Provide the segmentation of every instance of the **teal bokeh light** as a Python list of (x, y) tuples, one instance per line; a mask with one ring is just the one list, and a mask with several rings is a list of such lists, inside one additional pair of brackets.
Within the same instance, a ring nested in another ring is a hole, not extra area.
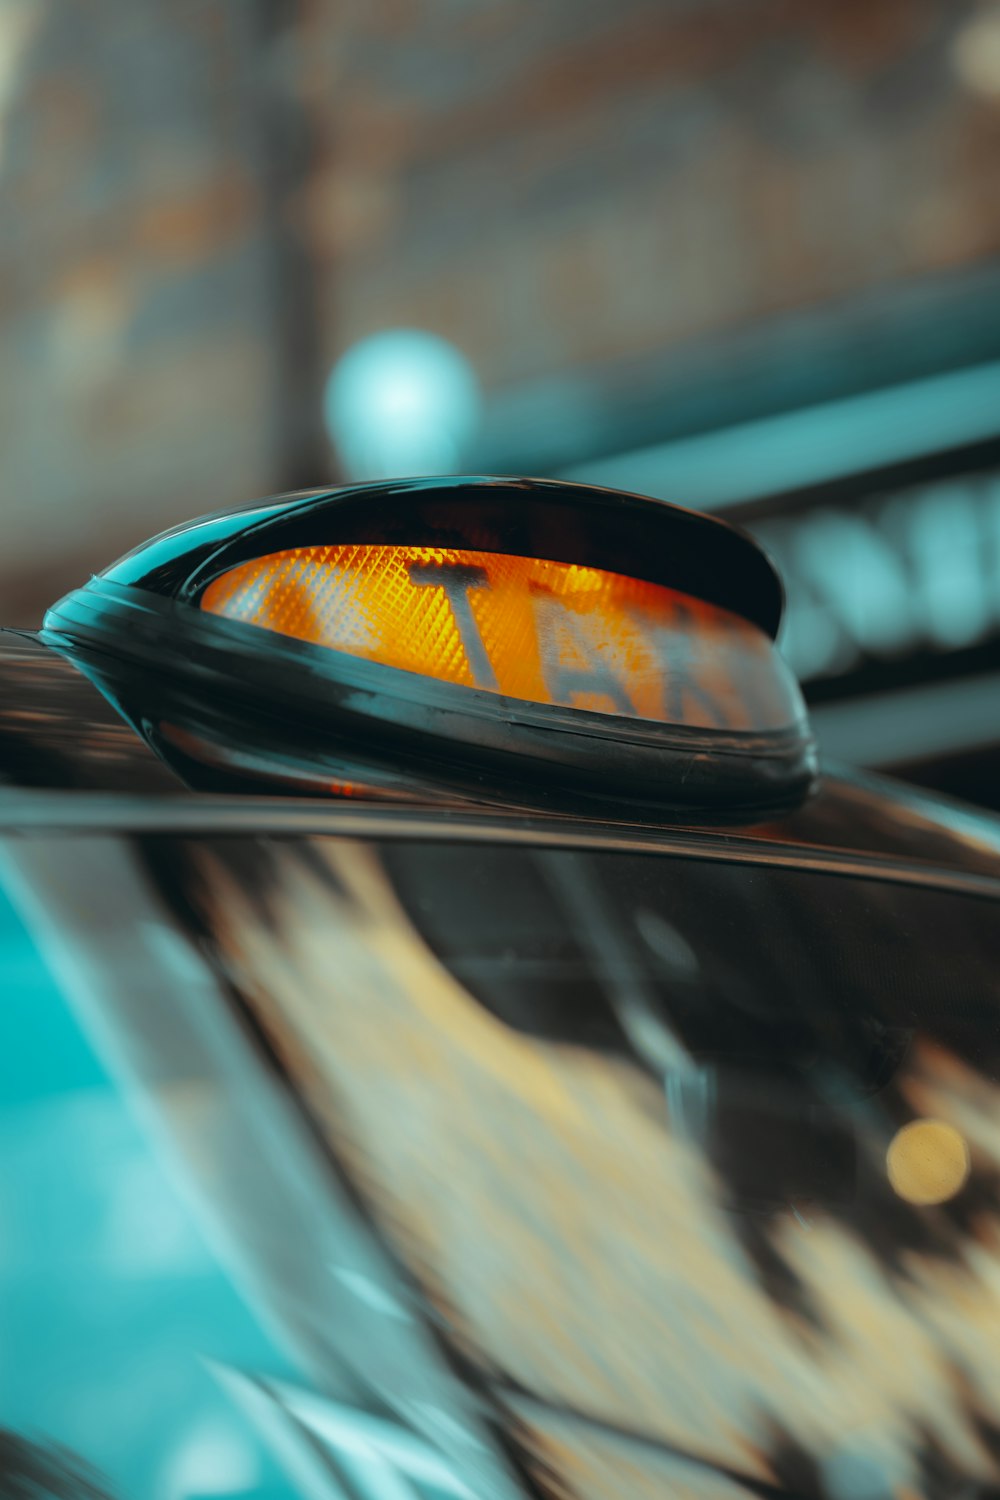
[(480, 399), (477, 378), (469, 360), (444, 338), (419, 329), (391, 329), (374, 334), (351, 347), (333, 368), (324, 393), (325, 425), (349, 478), (362, 480), (455, 472), (462, 467), (479, 423)]

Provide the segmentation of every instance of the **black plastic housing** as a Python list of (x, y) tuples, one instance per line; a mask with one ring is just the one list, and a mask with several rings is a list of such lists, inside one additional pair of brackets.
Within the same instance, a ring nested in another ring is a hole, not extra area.
[[(219, 766), (252, 760), (263, 783), (308, 789), (336, 779), (505, 805), (676, 810), (705, 815), (784, 808), (806, 797), (816, 774), (815, 751), (806, 720), (765, 734), (696, 729), (528, 702), (434, 680), (203, 612), (197, 602), (212, 579), (243, 562), (289, 548), (343, 542), (459, 547), (596, 566), (669, 586), (739, 614), (773, 638), (780, 621), (783, 592), (771, 563), (749, 538), (724, 523), (639, 497), (549, 481), (444, 478), (290, 495), (196, 521), (157, 537), (57, 604), (46, 617), (43, 637), (82, 665), (164, 758), (177, 762), (176, 740), (162, 726), (213, 746), (212, 784), (218, 785)], [(198, 782), (197, 756), (184, 775)]]

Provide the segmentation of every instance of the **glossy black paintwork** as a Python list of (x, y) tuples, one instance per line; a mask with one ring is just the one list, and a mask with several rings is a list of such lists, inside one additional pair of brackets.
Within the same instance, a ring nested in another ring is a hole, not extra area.
[[(431, 808), (239, 795), (254, 784), (235, 764), (216, 765), (212, 796), (182, 790), (203, 762), (166, 766), (82, 669), (34, 639), (0, 632), (5, 731), (0, 740), (0, 825), (7, 863), (31, 892), (38, 941), (75, 956), (76, 1001), (178, 1151), (214, 1229), (323, 1392), (391, 1415), (444, 1453), (475, 1494), (495, 1500), (531, 1495), (541, 1466), (557, 1492), (595, 1500), (647, 1500), (651, 1494), (835, 1498), (821, 1479), (840, 1439), (849, 1462), (867, 1453), (849, 1420), (857, 1388), (915, 1495), (993, 1500), (1000, 1432), (981, 1396), (998, 1365), (982, 1271), (997, 1205), (995, 967), (988, 945), (1000, 894), (1000, 834), (994, 821), (871, 778), (828, 774), (804, 806), (768, 822), (713, 827), (548, 814), (483, 813), (444, 799)], [(880, 1168), (888, 1133), (917, 1109), (952, 1116), (983, 1144), (963, 1195), (929, 1214), (895, 1199)], [(965, 1449), (942, 1452), (927, 1414), (944, 1408)], [(700, 959), (698, 985), (662, 936), (674, 927)], [(870, 1304), (871, 1348), (848, 1320)], [(937, 1344), (925, 1334), (928, 1305), (945, 1331)], [(885, 1318), (890, 1359), (882, 1379), (878, 1343)], [(401, 773), (395, 791), (425, 794)]]
[(88, 678), (59, 654), (45, 647), (34, 635), (0, 629), (0, 787), (63, 790), (95, 790), (162, 795), (183, 791), (183, 783), (134, 731)]
[[(699, 1460), (751, 1493), (796, 1492), (796, 1464), (836, 1477), (838, 1453), (853, 1462), (875, 1431), (886, 1473), (914, 1473), (927, 1500), (995, 1495), (994, 1464), (969, 1446), (998, 1432), (988, 1424), (1000, 1364), (993, 1332), (997, 1198), (997, 899), (929, 888), (916, 893), (874, 877), (748, 867), (736, 847), (721, 868), (671, 855), (545, 846), (455, 845), (443, 817), (431, 839), (143, 837), (137, 849), (155, 889), (261, 1028), (345, 1177), (434, 1310), (434, 1324), (461, 1354), (466, 1379), (544, 1454), (553, 1426), (570, 1425), (552, 1465), (571, 1495), (623, 1500), (676, 1491), (646, 1470), (667, 1457)], [(898, 1129), (923, 1114), (955, 1120), (978, 1146), (962, 1193), (930, 1211), (895, 1194), (885, 1172), (885, 1150)], [(958, 1438), (935, 1477), (933, 1414)], [(622, 1444), (618, 1463), (597, 1460), (604, 1440)], [(835, 1500), (836, 1491), (819, 1481), (802, 1492)]]

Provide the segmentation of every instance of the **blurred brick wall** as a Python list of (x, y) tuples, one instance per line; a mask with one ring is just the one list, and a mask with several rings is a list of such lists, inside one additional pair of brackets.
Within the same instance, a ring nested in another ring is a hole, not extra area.
[(260, 224), (260, 192), (251, 149), (252, 105), (245, 82), (252, 62), (247, 10), (238, 5), (106, 0), (91, 4), (18, 4), (0, 10), (0, 509), (3, 531), (0, 576), (5, 622), (37, 619), (39, 606), (133, 543), (176, 519), (266, 490), (272, 476), (267, 265)]
[(976, 8), (972, 0), (336, 0), (94, 0), (76, 5), (10, 0), (0, 12), (0, 499), (4, 530), (0, 590), (6, 620), (36, 619), (40, 605), (130, 543), (183, 516), (333, 472), (317, 426), (322, 371), (356, 338), (386, 325), (421, 325), (449, 337), (474, 359), (489, 394), (565, 368), (628, 360), (786, 313), (982, 261), (1000, 250), (1000, 105), (963, 88), (951, 64), (954, 36)]
[(488, 385), (511, 383), (554, 368), (640, 353), (801, 306), (966, 263), (1000, 250), (1000, 105), (963, 91), (951, 65), (952, 38), (975, 7), (964, 0), (459, 0), (346, 0), (333, 10), (311, 7), (304, 22), (300, 75), (317, 124), (321, 155), (301, 208), (309, 243), (328, 276), (327, 338), (335, 348), (384, 323), (421, 324), (449, 336), (472, 356)]

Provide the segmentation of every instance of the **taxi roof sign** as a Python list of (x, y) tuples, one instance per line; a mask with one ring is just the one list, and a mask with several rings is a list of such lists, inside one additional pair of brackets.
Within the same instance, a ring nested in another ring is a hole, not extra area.
[[(157, 673), (163, 694), (183, 679), (188, 710), (203, 721), (209, 705), (225, 699), (241, 726), (243, 758), (282, 718), (287, 756), (310, 744), (309, 756), (332, 782), (355, 785), (344, 765), (396, 766), (419, 787), (428, 782), (503, 804), (583, 800), (711, 812), (741, 806), (753, 811), (802, 799), (815, 775), (815, 754), (798, 685), (772, 645), (781, 614), (781, 585), (768, 560), (749, 538), (721, 522), (641, 497), (546, 481), (445, 478), (288, 496), (196, 521), (155, 538), (53, 608), (44, 622), (46, 638), (70, 653), (100, 652), (104, 669), (118, 661), (135, 690), (135, 666)], [(174, 711), (167, 739), (173, 746), (195, 726)], [(148, 708), (140, 717), (156, 747), (168, 755)]]

